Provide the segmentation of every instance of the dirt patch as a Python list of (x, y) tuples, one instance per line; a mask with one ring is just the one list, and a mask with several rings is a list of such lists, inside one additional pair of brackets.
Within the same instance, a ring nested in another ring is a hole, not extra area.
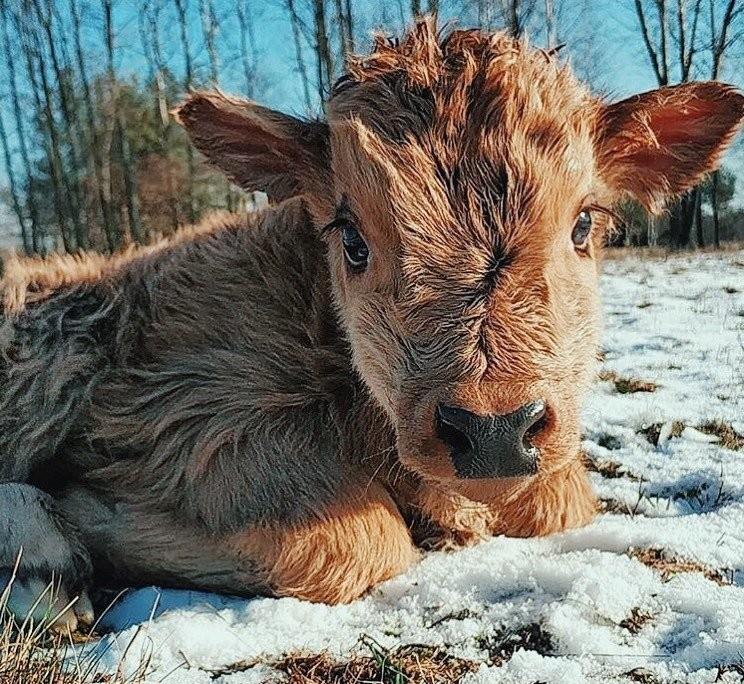
[(683, 573), (701, 573), (708, 579), (722, 586), (732, 584), (731, 572), (706, 565), (699, 562), (678, 557), (660, 548), (649, 547), (647, 548), (632, 548), (628, 549), (628, 555), (656, 571), (660, 574), (663, 581), (667, 581), (676, 575)]
[(715, 682), (721, 681), (726, 674), (733, 673), (737, 675), (744, 681), (744, 660), (740, 661), (742, 662), (717, 665), (717, 673)]
[(622, 377), (614, 371), (601, 371), (598, 376), (601, 381), (607, 381), (613, 383), (616, 391), (621, 394), (625, 394), (645, 392), (654, 392), (660, 387), (655, 382), (633, 378)]
[(644, 611), (638, 607), (634, 607), (631, 611), (630, 615), (619, 623), (619, 626), (634, 635), (638, 634), (646, 624), (653, 620), (653, 615), (646, 611)]
[[(739, 434), (730, 423), (719, 421), (709, 421), (694, 428), (700, 432), (718, 437), (716, 444), (734, 451), (739, 451), (744, 449), (744, 435)], [(661, 430), (665, 423), (653, 423), (639, 430), (638, 433), (645, 436), (648, 442), (657, 447), (658, 445)], [(677, 438), (681, 436), (686, 426), (682, 421), (673, 421), (671, 424), (671, 430), (670, 437)]]
[[(648, 442), (654, 446), (658, 446), (660, 434), (664, 423), (654, 423), (638, 430), (638, 434), (645, 436)], [(676, 438), (680, 437), (685, 427), (684, 423), (680, 421), (673, 421), (671, 431), (671, 437)]]
[(600, 498), (598, 501), (598, 509), (600, 513), (605, 513), (621, 515), (632, 515), (632, 511), (627, 504), (616, 499), (607, 497), (609, 498)]
[(639, 667), (622, 674), (629, 680), (638, 684), (662, 684), (662, 680), (652, 671), (642, 667)]
[(509, 661), (517, 650), (524, 650), (535, 651), (543, 655), (551, 655), (554, 651), (553, 637), (546, 631), (540, 623), (533, 623), (517, 629), (510, 629), (502, 628), (492, 635), (482, 638), (477, 645), (488, 652), (489, 663), (495, 666), (500, 666)]
[(448, 655), (442, 648), (423, 645), (409, 645), (387, 650), (370, 637), (363, 637), (361, 642), (369, 652), (342, 663), (327, 654), (306, 655), (296, 654), (287, 656), (283, 660), (273, 664), (274, 668), (286, 675), (288, 684), (456, 684), (467, 674), (477, 670), (478, 663)]
[(735, 431), (731, 424), (720, 421), (711, 421), (697, 427), (698, 430), (706, 434), (718, 436), (719, 440), (717, 444), (734, 451), (738, 451), (744, 449), (744, 436)]
[(602, 434), (597, 438), (596, 443), (600, 446), (606, 449), (611, 450), (617, 450), (622, 448), (622, 441), (618, 438), (612, 435), (606, 434)]
[(627, 469), (621, 464), (615, 461), (609, 460), (600, 460), (592, 458), (585, 454), (584, 457), (584, 462), (587, 468), (591, 472), (595, 472), (608, 479), (616, 479), (625, 478), (634, 481), (642, 481), (641, 477), (636, 475)]

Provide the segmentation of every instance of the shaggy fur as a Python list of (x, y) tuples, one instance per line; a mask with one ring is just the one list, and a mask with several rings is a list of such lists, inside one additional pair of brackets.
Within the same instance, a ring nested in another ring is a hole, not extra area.
[[(36, 486), (45, 518), (30, 532), (16, 530), (0, 542), (6, 566), (24, 536), (45, 536), (46, 520), (65, 520), (60, 529), (82, 561), (51, 568), (23, 559), (29, 574), (60, 571), (71, 588), (86, 581), (87, 553), (100, 580), (130, 584), (148, 582), (249, 594), (291, 595), (317, 601), (346, 602), (407, 567), (419, 556), (415, 546), (452, 547), (494, 534), (539, 535), (587, 523), (596, 508), (579, 453), (579, 414), (582, 397), (594, 371), (599, 324), (598, 262), (613, 203), (629, 193), (652, 207), (669, 194), (684, 191), (714, 166), (742, 120), (744, 97), (723, 84), (688, 84), (608, 105), (589, 93), (553, 56), (501, 35), (466, 30), (438, 36), (432, 21), (422, 20), (399, 42), (378, 39), (371, 55), (354, 60), (330, 97), (327, 121), (306, 122), (218, 93), (194, 93), (176, 113), (197, 147), (245, 189), (265, 191), (277, 204), (249, 221), (229, 216), (142, 250), (108, 259), (92, 256), (10, 264), (2, 291), (6, 311), (0, 328), (0, 481), (6, 481), (2, 517), (12, 526)], [(538, 475), (526, 479), (458, 479), (449, 451), (435, 433), (434, 409), (441, 401), (480, 414), (505, 414), (539, 398), (547, 403), (547, 417), (532, 439), (541, 456)], [(352, 274), (344, 263), (338, 224), (354, 225), (371, 249), (368, 269)], [(580, 211), (590, 212), (594, 223), (590, 241), (577, 250), (570, 237)]]

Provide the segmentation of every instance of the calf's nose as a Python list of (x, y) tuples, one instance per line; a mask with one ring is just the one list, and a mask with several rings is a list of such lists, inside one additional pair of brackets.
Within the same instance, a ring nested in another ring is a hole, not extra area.
[(539, 452), (529, 441), (546, 412), (545, 402), (537, 399), (508, 414), (480, 415), (461, 407), (438, 404), (435, 413), (437, 436), (449, 449), (456, 474), (462, 478), (492, 478), (525, 476), (533, 474), (537, 471)]

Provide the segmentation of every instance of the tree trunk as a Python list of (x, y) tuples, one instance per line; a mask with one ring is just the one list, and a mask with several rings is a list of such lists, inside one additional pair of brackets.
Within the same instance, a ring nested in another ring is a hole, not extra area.
[(204, 42), (208, 55), (210, 67), (210, 81), (212, 86), (217, 86), (219, 82), (219, 61), (216, 43), (216, 36), (218, 29), (217, 21), (214, 7), (213, 0), (200, 0), (200, 14), (204, 38)]
[(8, 27), (10, 10), (4, 0), (0, 0), (0, 12), (2, 16), (2, 28), (7, 72), (15, 124), (15, 132), (27, 185), (26, 196), (26, 202), (31, 222), (31, 246), (34, 254), (43, 250), (43, 236), (36, 196), (36, 183), (31, 165), (21, 105), (17, 86), (15, 62), (11, 45)]
[(696, 235), (698, 248), (705, 248), (704, 233), (702, 206), (702, 192), (700, 188), (695, 191), (695, 213)]
[(713, 172), (711, 179), (711, 196), (710, 198), (712, 211), (713, 231), (713, 243), (716, 249), (720, 248), (720, 222), (718, 196), (719, 180), (719, 171), (717, 170)]
[(413, 17), (416, 18), (422, 14), (421, 4), (420, 0), (411, 0), (411, 12)]
[(33, 0), (36, 15), (47, 40), (47, 50), (50, 58), (57, 83), (58, 97), (62, 113), (65, 137), (69, 154), (69, 164), (72, 168), (65, 174), (67, 186), (71, 187), (72, 191), (69, 198), (72, 213), (75, 218), (74, 222), (78, 249), (87, 249), (89, 245), (88, 235), (89, 223), (85, 206), (85, 199), (80, 184), (79, 179), (82, 169), (81, 157), (78, 147), (78, 143), (81, 138), (81, 133), (76, 122), (72, 104), (69, 100), (66, 80), (57, 50), (57, 41), (53, 31), (53, 8), (50, 3), (45, 9), (41, 5), (40, 0)]
[[(160, 135), (158, 151), (164, 161), (169, 161), (169, 154), (172, 125), (165, 90), (165, 85), (163, 75), (165, 69), (161, 46), (159, 30), (159, 4), (153, 5), (147, 3), (144, 8), (143, 43), (149, 45), (150, 49), (145, 52), (153, 76), (156, 93), (156, 118), (158, 122)], [(180, 216), (179, 205), (172, 170), (169, 163), (167, 170), (166, 180), (171, 231), (175, 232), (180, 227)], [(149, 231), (145, 230), (145, 235), (149, 238)]]
[(23, 248), (26, 254), (30, 254), (32, 250), (32, 245), (29, 239), (25, 218), (17, 186), (10, 150), (8, 139), (2, 116), (2, 112), (0, 112), (0, 146), (2, 147), (12, 204), (15, 213), (19, 224)]
[[(188, 29), (188, 22), (186, 0), (174, 0), (178, 16), (180, 38), (185, 68), (184, 88), (187, 92), (193, 87), (193, 67)], [(187, 148), (188, 182), (188, 217), (191, 224), (197, 223), (197, 210), (195, 197), (196, 169), (193, 146), (189, 144)]]
[(295, 56), (298, 70), (301, 80), (306, 108), (308, 114), (312, 109), (312, 105), (309, 86), (309, 81), (306, 67), (302, 47), (302, 37), (300, 29), (300, 21), (296, 9), (294, 0), (286, 0), (291, 24), (295, 49)]
[(333, 57), (331, 52), (326, 23), (325, 0), (313, 0), (313, 12), (315, 31), (318, 86), (318, 92), (321, 102), (324, 102), (330, 90), (333, 79), (334, 71)]
[(345, 5), (344, 0), (335, 0), (335, 8), (336, 22), (338, 26), (342, 53), (344, 61), (344, 63), (352, 51), (351, 37), (349, 33), (349, 27), (345, 12)]
[(241, 60), (245, 82), (245, 91), (247, 96), (252, 99), (255, 97), (255, 84), (257, 65), (256, 44), (253, 19), (250, 9), (250, 3), (241, 0), (237, 3), (236, 10), (238, 20), (240, 36), (240, 48)]
[(48, 87), (41, 87), (37, 74), (43, 77), (46, 84), (46, 74), (38, 50), (37, 37), (33, 32), (35, 28), (19, 20), (17, 28), (23, 40), (23, 50), (27, 71), (27, 75), (31, 88), (34, 104), (43, 128), (44, 150), (49, 168), (55, 217), (60, 236), (65, 250), (70, 253), (75, 250), (68, 230), (69, 206), (65, 201), (66, 195), (61, 186), (63, 182), (57, 135), (49, 94)]
[(349, 48), (349, 52), (352, 53), (355, 51), (354, 22), (352, 4), (352, 0), (345, 0), (345, 13), (346, 25), (345, 30), (348, 38)]
[(91, 142), (93, 165), (98, 198), (100, 207), (104, 234), (109, 251), (114, 251), (118, 242), (117, 238), (119, 231), (113, 214), (106, 187), (103, 171), (102, 143), (99, 133), (99, 128), (95, 118), (95, 111), (83, 52), (81, 34), (81, 18), (76, 0), (70, 0), (70, 10), (78, 71), (82, 92), (89, 137)]
[(670, 214), (671, 246), (676, 249), (682, 249), (690, 244), (690, 238), (695, 216), (695, 210), (697, 189), (694, 189), (684, 194), (672, 208)]
[(545, 0), (546, 37), (546, 46), (548, 50), (551, 50), (557, 46), (555, 11), (553, 0)]
[(129, 229), (132, 240), (138, 243), (142, 243), (142, 233), (137, 185), (136, 170), (131, 156), (130, 145), (119, 101), (119, 90), (114, 67), (114, 36), (113, 13), (113, 0), (101, 0), (104, 19), (104, 33), (107, 58), (107, 72), (109, 84), (109, 93), (114, 123), (114, 136), (118, 144), (119, 159), (123, 176)]

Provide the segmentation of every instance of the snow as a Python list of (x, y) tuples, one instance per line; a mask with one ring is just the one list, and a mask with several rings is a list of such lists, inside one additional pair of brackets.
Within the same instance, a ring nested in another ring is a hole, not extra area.
[[(129, 592), (104, 618), (102, 627), (113, 631), (94, 647), (112, 669), (120, 661), (131, 671), (145, 654), (151, 659), (151, 680), (183, 684), (256, 684), (280, 677), (269, 663), (292, 651), (315, 653), (326, 650), (339, 658), (363, 651), (358, 638), (367, 634), (386, 647), (415, 643), (443, 646), (448, 653), (484, 663), (463, 681), (471, 684), (553, 682), (608, 682), (635, 668), (655, 674), (660, 681), (714, 682), (718, 666), (744, 661), (744, 453), (728, 450), (695, 428), (711, 420), (726, 421), (744, 433), (744, 251), (719, 254), (688, 255), (659, 259), (619, 258), (605, 263), (602, 287), (605, 304), (604, 368), (625, 377), (652, 381), (660, 385), (655, 392), (619, 394), (610, 380), (596, 383), (584, 410), (584, 449), (594, 461), (619, 463), (623, 476), (612, 478), (591, 474), (600, 497), (627, 507), (627, 513), (604, 513), (588, 527), (542, 539), (497, 538), (457, 553), (431, 553), (404, 575), (394, 578), (351, 605), (332, 607), (307, 603), (289, 598), (241, 600), (189, 591), (168, 591), (149, 588)], [(553, 640), (552, 654), (520, 649), (500, 667), (490, 664), (483, 643), (501, 628), (518, 629), (538, 621)], [(653, 547), (727, 572), (733, 583), (721, 585), (693, 571), (666, 578), (627, 553), (630, 548)], [(652, 617), (634, 633), (619, 624), (638, 609)], [(653, 423), (663, 424), (658, 448), (637, 431)], [(241, 672), (221, 671), (239, 661), (260, 663)], [(740, 681), (731, 671), (718, 681)], [(673, 427), (674, 421), (685, 423), (680, 435)]]

